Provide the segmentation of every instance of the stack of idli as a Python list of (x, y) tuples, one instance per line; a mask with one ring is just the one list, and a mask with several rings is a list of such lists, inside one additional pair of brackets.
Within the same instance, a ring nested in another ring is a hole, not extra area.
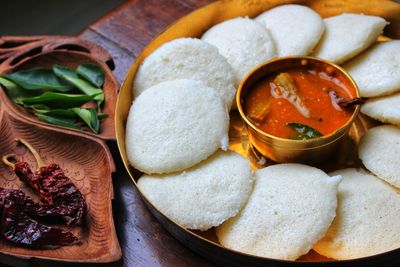
[(242, 79), (255, 67), (277, 56), (275, 50), (275, 46), (269, 33), (262, 25), (248, 18), (236, 18), (234, 19), (225, 21), (212, 27), (202, 36), (202, 40), (207, 42), (217, 47), (221, 55), (225, 57), (232, 67), (235, 75), (235, 85), (238, 87)]
[(329, 60), (335, 63), (341, 64), (363, 51), (374, 43), (382, 32), (387, 23), (382, 17), (353, 14), (342, 14), (340, 15), (331, 17), (324, 19), (325, 27), (325, 31), (320, 41), (312, 54), (314, 56)]
[(343, 181), (339, 184), (338, 193), (338, 205), (336, 217), (324, 238), (314, 245), (314, 250), (327, 257), (340, 260), (353, 259), (370, 256), (389, 251), (400, 247), (400, 198), (399, 191), (375, 177), (375, 176), (364, 171), (355, 169), (345, 169), (329, 174), (332, 175), (342, 175)]
[(361, 108), (361, 112), (373, 118), (382, 122), (400, 125), (400, 115), (398, 107), (400, 100), (399, 91), (400, 93), (400, 41), (398, 40), (377, 43), (365, 52), (343, 66), (354, 79), (360, 90), (361, 96), (369, 98)]
[(295, 260), (314, 248), (319, 254), (335, 259), (351, 259), (373, 255), (400, 247), (400, 194), (400, 175), (396, 172), (400, 161), (400, 129), (394, 126), (381, 126), (368, 130), (359, 144), (359, 157), (370, 172), (354, 169), (339, 170), (329, 175), (316, 168), (300, 164), (277, 164), (253, 172), (248, 160), (239, 154), (229, 151), (229, 109), (233, 107), (236, 90), (243, 78), (258, 65), (276, 57), (302, 55), (314, 55), (343, 65), (358, 84), (362, 97), (371, 97), (361, 108), (362, 113), (385, 123), (400, 125), (400, 61), (400, 41), (376, 42), (387, 22), (380, 17), (354, 14), (343, 14), (323, 19), (313, 10), (305, 6), (290, 4), (276, 7), (266, 11), (255, 18), (239, 17), (217, 24), (206, 31), (201, 38), (181, 38), (165, 43), (148, 56), (139, 67), (133, 85), (134, 100), (127, 119), (125, 144), (129, 163), (144, 174), (138, 181), (139, 189), (155, 207), (169, 218), (185, 228), (204, 231), (214, 227), (219, 241), (225, 247), (248, 254), (278, 259)]
[(266, 27), (270, 31), (276, 46), (278, 57), (288, 56), (305, 56), (310, 54), (320, 39), (325, 29), (325, 26), (323, 21), (319, 14), (307, 7), (293, 4), (289, 4), (276, 7), (266, 11), (254, 19)]
[(211, 88), (213, 88), (229, 107), (231, 106), (236, 92), (234, 85), (234, 77), (232, 68), (226, 60), (218, 51), (216, 47), (198, 39), (190, 38), (179, 38), (166, 43), (149, 55), (140, 66), (135, 77), (133, 88), (133, 92), (135, 97), (139, 96), (144, 91), (153, 86), (165, 81), (180, 79), (187, 79), (201, 81)]
[(330, 177), (319, 169), (299, 164), (278, 164), (256, 171), (254, 189), (246, 205), (238, 215), (225, 222), (216, 229), (218, 239), (223, 246), (242, 252), (264, 257), (289, 260), (294, 260), (307, 253), (317, 241), (322, 238), (336, 215), (337, 199), (337, 190), (341, 176)]

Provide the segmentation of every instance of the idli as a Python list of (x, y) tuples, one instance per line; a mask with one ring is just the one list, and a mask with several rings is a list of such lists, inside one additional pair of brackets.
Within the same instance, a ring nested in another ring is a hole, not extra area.
[(242, 252), (263, 257), (288, 260), (294, 260), (308, 252), (317, 241), (323, 237), (335, 216), (337, 203), (337, 189), (341, 176), (330, 177), (322, 171), (316, 168), (300, 164), (278, 164), (258, 170), (255, 174), (255, 185), (247, 203), (238, 215), (228, 220), (216, 229), (217, 236), (221, 244), (228, 248)]
[(355, 56), (367, 48), (376, 41), (378, 37), (383, 31), (383, 29), (387, 23), (383, 18), (379, 17), (346, 13), (324, 19), (325, 25), (325, 31), (320, 41), (313, 52), (313, 56), (319, 57), (333, 62), (337, 64), (340, 64)]
[(293, 4), (283, 5), (266, 11), (254, 19), (265, 26), (270, 32), (274, 41), (277, 50), (278, 56), (302, 56), (310, 54), (320, 39), (325, 27), (323, 21), (318, 13), (307, 7)]
[(354, 79), (358, 86), (362, 97), (373, 97), (391, 94), (400, 90), (400, 41), (393, 41), (378, 43), (376, 44), (365, 52), (343, 66)]
[(248, 18), (235, 18), (218, 24), (211, 28), (202, 36), (202, 40), (207, 42), (217, 47), (221, 55), (225, 57), (232, 67), (235, 75), (235, 85), (238, 87), (242, 79), (254, 68), (264, 62), (276, 56), (275, 47), (269, 32), (260, 24)]
[(229, 117), (227, 108), (223, 101), (212, 88), (199, 81), (187, 80), (175, 80), (161, 83), (151, 87), (134, 100), (127, 119), (126, 130), (126, 150), (129, 161), (132, 166), (145, 173), (165, 173), (183, 170), (194, 165), (210, 156), (219, 148), (226, 150), (228, 146), (228, 139)]
[(320, 254), (331, 258), (341, 260), (352, 259), (370, 256), (392, 250), (400, 247), (400, 195), (398, 191), (365, 171), (353, 169), (343, 169), (330, 174), (331, 175), (341, 175), (343, 179), (338, 188), (338, 203), (337, 214), (325, 237), (314, 246), (314, 250)]
[(219, 151), (206, 160), (182, 173), (178, 173), (167, 175), (157, 175), (153, 176), (145, 175), (140, 178), (138, 182), (138, 186), (145, 196), (162, 212), (167, 216), (179, 224), (190, 229), (206, 230), (214, 226), (220, 225), (225, 220), (237, 214), (247, 200), (252, 188), (253, 179), (250, 165), (247, 159), (233, 152), (227, 152)]
[(394, 94), (396, 95), (387, 96), (376, 98), (368, 99), (361, 107), (361, 112), (366, 115), (380, 121), (385, 123), (389, 123), (397, 125), (400, 125), (400, 93)]
[(178, 79), (185, 79), (198, 80), (203, 82), (209, 87), (215, 89), (230, 108), (236, 92), (234, 85), (234, 76), (232, 68), (224, 57), (220, 55), (216, 47), (198, 39), (188, 38), (179, 38), (164, 44), (147, 57), (139, 68), (135, 78), (133, 88), (135, 98), (145, 90), (161, 82)]
[(398, 170), (400, 163), (400, 129), (394, 126), (388, 125), (384, 125), (369, 129), (365, 135), (362, 138), (359, 145), (359, 156), (366, 168), (380, 178), (393, 185), (400, 188), (400, 174)]

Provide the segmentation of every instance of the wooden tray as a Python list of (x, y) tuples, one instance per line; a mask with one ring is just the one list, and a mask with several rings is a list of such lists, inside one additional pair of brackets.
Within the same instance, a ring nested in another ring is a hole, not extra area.
[[(246, 1), (242, 0), (227, 0), (216, 2), (194, 11), (176, 22), (164, 31), (145, 48), (131, 67), (126, 76), (118, 97), (116, 113), (116, 126), (118, 146), (125, 166), (135, 185), (141, 174), (129, 165), (125, 148), (125, 127), (126, 121), (133, 97), (131, 88), (138, 68), (142, 61), (156, 49), (168, 41), (182, 37), (199, 37), (208, 29), (219, 22), (239, 16), (255, 17), (262, 12), (275, 6), (288, 3), (299, 3), (310, 7), (323, 17), (327, 17), (347, 12), (361, 13), (375, 15), (386, 18), (390, 23), (385, 30), (385, 36), (400, 39), (400, 5), (393, 2), (376, 0), (366, 1), (361, 4), (355, 0), (318, 0), (302, 1), (290, 0), (286, 1), (278, 0), (267, 1), (263, 0)], [(213, 230), (205, 232), (187, 230), (163, 214), (138, 189), (146, 204), (154, 215), (172, 235), (194, 251), (219, 264), (230, 266), (288, 266), (313, 261), (316, 265), (323, 264), (346, 265), (350, 263), (361, 263), (370, 265), (385, 262), (398, 262), (400, 249), (370, 257), (347, 261), (336, 261), (323, 257), (312, 251), (295, 262), (265, 258), (242, 253), (225, 248), (220, 245)], [(337, 154), (320, 167), (327, 171), (335, 169), (339, 166), (357, 166), (361, 163), (357, 158), (357, 152), (355, 145), (367, 129), (376, 123), (360, 115), (353, 126), (349, 136)], [(246, 134), (242, 131), (243, 125), (236, 111), (230, 113), (230, 149), (249, 157), (254, 166), (258, 160), (253, 158), (254, 154), (249, 150)]]
[[(24, 138), (37, 149), (47, 164), (54, 162), (59, 164), (66, 174), (77, 186), (83, 194), (88, 205), (87, 222), (85, 226), (75, 226), (70, 230), (81, 238), (82, 244), (51, 249), (33, 249), (23, 248), (4, 241), (0, 241), (0, 253), (25, 259), (38, 258), (49, 260), (80, 262), (111, 262), (119, 260), (122, 255), (115, 230), (112, 212), (112, 202), (113, 196), (112, 175), (115, 171), (114, 162), (104, 140), (115, 140), (114, 125), (114, 107), (118, 85), (109, 67), (113, 64), (111, 58), (105, 50), (88, 42), (72, 37), (1, 37), (0, 42), (0, 73), (6, 73), (15, 70), (40, 66), (49, 66), (53, 64), (59, 64), (75, 67), (82, 63), (95, 63), (101, 65), (105, 71), (106, 77), (104, 89), (106, 97), (106, 103), (102, 111), (109, 114), (109, 118), (102, 123), (102, 131), (100, 135), (90, 133), (57, 126), (41, 122), (11, 101), (1, 87), (0, 92), (0, 155), (15, 153), (18, 160), (26, 161), (35, 167), (35, 161), (32, 155), (22, 146), (16, 146), (15, 137)], [(31, 191), (21, 183), (12, 170), (0, 162), (0, 186), (7, 188), (21, 188), (35, 199), (38, 198)]]
[[(85, 133), (106, 140), (115, 140), (115, 130), (114, 126), (115, 106), (119, 84), (112, 73), (114, 67), (114, 63), (111, 57), (106, 50), (94, 44), (75, 37), (49, 36), (27, 37), (20, 37), (6, 36), (0, 38), (0, 74), (5, 74), (24, 69), (36, 67), (50, 67), (55, 64), (75, 68), (80, 64), (87, 63), (93, 63), (101, 66), (105, 73), (105, 80), (103, 88), (105, 95), (105, 100), (102, 112), (108, 114), (108, 118), (101, 121), (100, 133), (97, 135), (86, 130)], [(47, 125), (47, 123), (39, 121), (36, 117), (28, 112), (23, 108), (17, 105), (11, 105), (10, 108), (23, 115), (26, 119), (41, 125)], [(53, 127), (62, 128), (71, 131), (80, 131), (73, 129), (53, 125)], [(13, 102), (6, 97), (1, 100)]]

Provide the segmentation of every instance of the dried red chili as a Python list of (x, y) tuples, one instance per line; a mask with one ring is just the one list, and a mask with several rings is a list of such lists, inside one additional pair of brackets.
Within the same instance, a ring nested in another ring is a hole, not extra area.
[(33, 191), (37, 193), (42, 201), (47, 204), (53, 206), (47, 211), (56, 216), (62, 216), (67, 225), (78, 224), (82, 222), (87, 209), (85, 200), (81, 193), (71, 180), (67, 177), (65, 175), (61, 168), (55, 163), (45, 166), (37, 151), (28, 143), (22, 139), (16, 139), (26, 146), (34, 156), (38, 165), (38, 170), (34, 174), (26, 162), (19, 162), (15, 164), (11, 163), (8, 159), (14, 155), (7, 155), (3, 157), (3, 161), (9, 166), (13, 168), (19, 179), (28, 185)]
[(33, 213), (37, 216), (39, 215), (34, 213), (38, 209), (43, 211), (47, 206), (34, 202), (31, 198), (27, 196), (20, 190), (0, 188), (0, 211), (1, 217), (0, 226), (2, 238), (11, 242), (22, 245), (35, 247), (52, 246), (62, 246), (78, 243), (78, 238), (68, 231), (48, 226), (40, 223), (28, 215)]

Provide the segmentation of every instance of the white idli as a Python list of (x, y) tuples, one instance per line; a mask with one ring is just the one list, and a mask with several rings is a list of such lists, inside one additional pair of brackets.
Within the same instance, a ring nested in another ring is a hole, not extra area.
[(294, 260), (308, 252), (317, 241), (323, 237), (335, 216), (337, 201), (336, 193), (341, 177), (330, 177), (319, 169), (299, 164), (278, 164), (256, 171), (254, 188), (246, 205), (237, 216), (228, 220), (216, 229), (217, 236), (221, 244), (228, 248), (242, 252), (263, 257), (288, 260)]
[(148, 89), (135, 99), (132, 105), (128, 116), (126, 128), (126, 150), (130, 164), (139, 170), (146, 173), (165, 173), (182, 170), (192, 166), (205, 159), (212, 154), (219, 148), (226, 150), (228, 146), (229, 115), (225, 104), (212, 88), (199, 81), (185, 80), (175, 80), (161, 83)]
[(385, 42), (376, 44), (365, 52), (343, 66), (354, 79), (358, 86), (362, 97), (372, 97), (386, 95), (393, 93), (400, 90), (400, 40)]
[(359, 145), (359, 156), (366, 168), (380, 178), (393, 185), (400, 188), (400, 173), (398, 169), (400, 165), (400, 129), (394, 126), (388, 125), (384, 125), (369, 129), (365, 135), (362, 138)]
[(277, 50), (278, 56), (302, 56), (310, 54), (314, 47), (318, 42), (324, 31), (324, 24), (319, 14), (307, 7), (293, 4), (286, 5), (282, 5), (266, 11), (254, 19), (265, 26), (270, 32), (274, 41)]
[(236, 92), (234, 85), (234, 77), (232, 68), (223, 56), (219, 54), (218, 49), (214, 46), (198, 39), (186, 38), (179, 38), (164, 44), (147, 57), (139, 68), (135, 78), (133, 88), (134, 96), (136, 97), (150, 87), (165, 81), (177, 79), (185, 79), (198, 80), (203, 82), (208, 86), (215, 90), (230, 108)]
[(400, 125), (400, 93), (394, 94), (396, 95), (387, 96), (376, 98), (368, 99), (361, 107), (361, 112), (366, 115), (380, 121), (385, 123), (389, 123), (397, 125)]
[(237, 214), (247, 200), (252, 188), (253, 179), (250, 165), (247, 159), (233, 152), (225, 152), (219, 151), (205, 161), (182, 173), (178, 173), (167, 175), (150, 176), (145, 175), (140, 178), (138, 182), (138, 186), (145, 196), (161, 211), (167, 216), (179, 224), (190, 229), (206, 230), (214, 226), (220, 225), (225, 220)]
[(335, 63), (340, 64), (355, 56), (367, 48), (376, 41), (378, 37), (383, 31), (383, 29), (387, 23), (383, 18), (375, 16), (370, 16), (354, 14), (349, 13), (331, 17), (324, 19), (325, 25), (325, 31), (320, 41), (313, 52), (313, 56), (319, 57), (331, 61)]
[(207, 42), (217, 47), (221, 55), (225, 57), (232, 67), (235, 75), (235, 84), (237, 88), (241, 81), (252, 69), (261, 64), (276, 56), (275, 47), (269, 32), (260, 24), (248, 18), (235, 18), (223, 22), (216, 25), (211, 28), (202, 36), (202, 40)]
[(370, 256), (392, 250), (400, 247), (400, 194), (392, 187), (376, 178), (376, 177), (363, 171), (354, 169), (343, 169), (330, 174), (331, 175), (343, 175), (343, 181), (339, 184), (338, 195), (338, 203), (337, 214), (325, 237), (314, 246), (314, 250), (320, 254), (331, 258), (341, 260), (352, 259)]

